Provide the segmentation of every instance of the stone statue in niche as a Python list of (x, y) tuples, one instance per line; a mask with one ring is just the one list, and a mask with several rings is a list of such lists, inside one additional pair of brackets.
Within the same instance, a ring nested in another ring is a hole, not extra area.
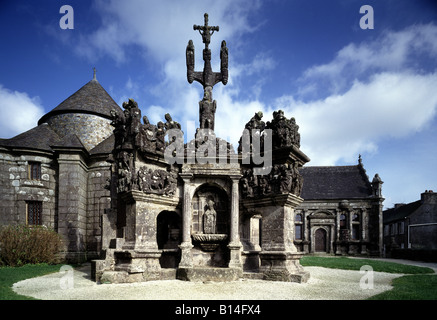
[(203, 217), (203, 230), (205, 234), (215, 234), (216, 232), (216, 222), (217, 218), (216, 216), (216, 212), (214, 208), (214, 202), (212, 199), (208, 199), (207, 204), (207, 209), (204, 214)]

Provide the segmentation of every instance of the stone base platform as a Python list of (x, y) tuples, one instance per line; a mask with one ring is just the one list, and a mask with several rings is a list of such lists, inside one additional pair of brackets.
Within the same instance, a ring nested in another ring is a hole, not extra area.
[(177, 273), (177, 279), (181, 280), (202, 282), (205, 281), (215, 281), (219, 282), (234, 281), (240, 279), (243, 275), (242, 268), (227, 268), (205, 267), (190, 267), (188, 268), (178, 268)]

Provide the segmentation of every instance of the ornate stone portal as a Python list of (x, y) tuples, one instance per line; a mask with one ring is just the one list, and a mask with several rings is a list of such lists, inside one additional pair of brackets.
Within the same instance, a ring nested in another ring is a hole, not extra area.
[[(304, 200), (300, 197), (303, 181), (298, 169), (310, 159), (299, 150), (300, 138), (294, 118), (287, 119), (281, 110), (274, 112), (272, 120), (264, 124), (262, 112), (258, 112), (245, 126), (237, 154), (230, 144), (214, 135), (216, 101), (211, 99), (213, 86), (219, 82), (226, 85), (228, 78), (228, 48), (223, 40), (220, 53), (221, 69), (218, 74), (211, 69), (211, 51), (208, 47), (212, 34), (220, 28), (208, 25), (208, 16), (206, 13), (204, 26), (194, 26), (194, 30), (199, 30), (205, 45), (203, 52), (204, 72), (194, 72), (194, 44), (189, 40), (186, 52), (188, 82), (198, 81), (204, 87), (204, 97), (199, 103), (199, 127), (195, 139), (185, 144), (178, 137), (183, 137), (180, 125), (167, 113), (164, 120), (154, 125), (141, 112), (136, 102), (131, 99), (123, 104), (124, 115), (113, 113), (114, 149), (108, 161), (112, 164), (112, 173), (107, 186), (111, 193), (111, 208), (102, 216), (102, 259), (93, 261), (93, 275), (97, 281), (115, 283), (167, 279), (228, 281), (246, 277), (285, 281), (305, 282), (309, 276), (298, 263), (301, 256), (294, 245), (294, 208)], [(182, 161), (174, 161), (174, 154), (184, 155)]]

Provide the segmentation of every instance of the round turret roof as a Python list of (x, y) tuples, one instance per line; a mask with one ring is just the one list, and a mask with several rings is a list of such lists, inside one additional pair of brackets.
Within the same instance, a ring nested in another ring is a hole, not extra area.
[(38, 126), (46, 121), (51, 117), (55, 115), (69, 113), (80, 113), (93, 114), (104, 118), (111, 119), (111, 110), (115, 110), (118, 114), (122, 112), (121, 108), (117, 104), (95, 78), (90, 81), (77, 91), (61, 103), (55, 108), (43, 116), (38, 122)]

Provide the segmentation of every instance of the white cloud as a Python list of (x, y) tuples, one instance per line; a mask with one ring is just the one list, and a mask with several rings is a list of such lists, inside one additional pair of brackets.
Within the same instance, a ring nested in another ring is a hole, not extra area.
[[(355, 79), (364, 77), (368, 77), (376, 73), (388, 71), (393, 72), (399, 72), (407, 70), (412, 70), (416, 71), (427, 67), (420, 64), (418, 55), (423, 54), (433, 58), (437, 53), (437, 26), (433, 24), (426, 25), (413, 25), (400, 31), (385, 31), (377, 38), (372, 41), (368, 41), (358, 44), (352, 43), (339, 50), (335, 58), (328, 63), (314, 66), (305, 71), (300, 80), (302, 84), (301, 95), (313, 94), (323, 86), (326, 86), (331, 93), (340, 93), (348, 90)], [(307, 85), (311, 82), (311, 86)]]
[(26, 131), (36, 126), (38, 120), (44, 115), (44, 110), (39, 101), (39, 97), (30, 98), (27, 93), (23, 92), (13, 91), (3, 87), (0, 83), (0, 110), (1, 114), (0, 121), (0, 138), (9, 138)]
[[(247, 13), (259, 7), (261, 1), (238, 0), (208, 1), (198, 0), (192, 1), (132, 0), (120, 1), (113, 0), (109, 1), (98, 1), (96, 7), (102, 18), (102, 26), (94, 32), (88, 35), (83, 35), (76, 52), (90, 58), (96, 54), (107, 54), (119, 63), (124, 62), (131, 50), (142, 50), (145, 57), (149, 57), (154, 61), (163, 64), (172, 59), (179, 59), (187, 44), (188, 39), (192, 38), (195, 44), (202, 44), (199, 34), (193, 30), (193, 22), (202, 26), (205, 12), (209, 13), (209, 25), (220, 25), (218, 37), (222, 39), (228, 39), (253, 30), (255, 28), (247, 22)], [(217, 51), (221, 41), (211, 42), (211, 49)]]
[(435, 116), (437, 108), (437, 73), (426, 65), (427, 59), (432, 59), (437, 52), (437, 26), (429, 24), (411, 26), (403, 30), (395, 32), (387, 31), (376, 39), (359, 44), (351, 43), (340, 50), (331, 62), (309, 68), (299, 80), (301, 86), (296, 96), (286, 95), (276, 100), (276, 107), (284, 109), (290, 116), (294, 116), (299, 125), (302, 139), (302, 149), (312, 158), (311, 165), (333, 165), (342, 160), (346, 162), (355, 162), (358, 154), (377, 152), (379, 142), (385, 139), (396, 139), (420, 131), (430, 123)]
[(419, 75), (404, 73), (383, 73), (373, 76), (369, 82), (355, 81), (350, 90), (343, 94), (330, 96), (326, 99), (309, 102), (295, 101), (291, 96), (284, 96), (277, 100), (276, 107), (284, 110), (288, 117), (295, 117), (300, 129), (302, 148), (312, 160), (310, 165), (333, 165), (340, 160), (351, 162), (356, 161), (358, 153), (368, 152), (372, 153), (377, 150), (378, 141), (388, 138), (398, 138), (421, 130), (435, 115), (437, 107), (437, 93), (435, 89), (437, 85), (437, 74)]

